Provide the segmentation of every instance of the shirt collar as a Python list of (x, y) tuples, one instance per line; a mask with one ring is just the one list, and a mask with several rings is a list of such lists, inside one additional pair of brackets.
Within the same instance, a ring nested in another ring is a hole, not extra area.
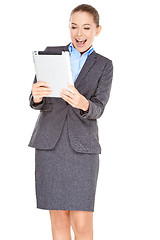
[[(70, 54), (75, 54), (81, 56), (80, 52), (75, 48), (73, 47), (73, 43), (71, 42), (69, 46), (69, 50)], [(88, 50), (88, 51), (83, 54), (82, 57), (84, 54), (88, 56), (89, 55), (94, 51), (94, 49), (92, 45), (91, 46)]]

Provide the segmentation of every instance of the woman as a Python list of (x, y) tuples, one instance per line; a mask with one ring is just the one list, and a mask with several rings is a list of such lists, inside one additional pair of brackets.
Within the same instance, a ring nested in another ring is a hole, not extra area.
[(35, 170), (36, 190), (37, 208), (45, 209), (49, 210), (51, 220), (53, 240), (63, 239), (67, 240), (71, 239), (70, 230), (70, 226), (72, 226), (76, 239), (88, 240), (93, 239), (93, 217), (96, 187), (99, 168), (99, 156), (101, 149), (99, 142), (97, 120), (102, 114), (109, 98), (112, 81), (113, 69), (112, 61), (94, 51), (92, 44), (95, 36), (98, 36), (101, 30), (99, 23), (99, 16), (97, 10), (90, 5), (82, 4), (73, 9), (70, 16), (69, 28), (72, 42), (66, 46), (54, 47), (46, 47), (45, 52), (53, 52), (65, 50), (69, 51), (74, 82), (74, 86), (68, 85), (73, 92), (63, 89), (61, 91), (61, 98), (46, 98), (52, 91), (45, 82), (37, 82), (36, 75), (32, 87), (32, 92), (30, 96), (30, 107), (40, 110), (40, 114), (38, 118), (30, 141), (29, 146), (35, 148)]

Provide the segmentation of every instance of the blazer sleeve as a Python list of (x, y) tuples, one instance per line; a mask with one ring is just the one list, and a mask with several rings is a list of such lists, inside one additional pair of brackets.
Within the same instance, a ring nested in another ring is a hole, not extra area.
[[(32, 91), (29, 97), (29, 103), (30, 107), (36, 110), (41, 110), (45, 102), (44, 97), (42, 101), (38, 103), (34, 103), (33, 98)], [(33, 82), (33, 84), (37, 82), (37, 81), (36, 74)]]
[(86, 111), (82, 111), (84, 110), (80, 109), (80, 115), (85, 118), (88, 119), (96, 119), (100, 118), (102, 114), (109, 99), (111, 89), (113, 74), (113, 65), (111, 60), (109, 60), (107, 64), (106, 64), (104, 68), (101, 76), (99, 80), (97, 88), (95, 94), (89, 100), (88, 98), (89, 104), (89, 109)]

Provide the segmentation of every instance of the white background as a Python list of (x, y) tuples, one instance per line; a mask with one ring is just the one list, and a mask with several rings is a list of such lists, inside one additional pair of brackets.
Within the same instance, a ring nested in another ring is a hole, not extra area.
[[(159, 109), (160, 99), (160, 60), (159, 14), (158, 1), (137, 0), (131, 1), (125, 0), (95, 1), (84, 1), (93, 5), (99, 11), (101, 24), (103, 28), (102, 33), (94, 40), (94, 47), (97, 52), (113, 60), (114, 76), (110, 98), (103, 115), (98, 121), (99, 129), (99, 136), (102, 149), (96, 195), (94, 218), (94, 240), (106, 239), (111, 240), (143, 240), (160, 240), (160, 155), (159, 151), (160, 129), (159, 125), (160, 121)], [(5, 1), (0, 9), (1, 37), (0, 65), (1, 73), (1, 131), (0, 202), (1, 232), (0, 238), (4, 240), (14, 239), (19, 240), (51, 239), (51, 232), (49, 214), (47, 210), (36, 209), (36, 203), (34, 183), (34, 149), (27, 147), (39, 112), (30, 108), (28, 99), (34, 76), (34, 67), (32, 57), (32, 50), (44, 50), (46, 46), (67, 45), (70, 41), (70, 36), (68, 28), (68, 21), (71, 10), (76, 6), (84, 2), (74, 0), (62, 1), (39, 0), (27, 1), (14, 0), (16, 1)]]

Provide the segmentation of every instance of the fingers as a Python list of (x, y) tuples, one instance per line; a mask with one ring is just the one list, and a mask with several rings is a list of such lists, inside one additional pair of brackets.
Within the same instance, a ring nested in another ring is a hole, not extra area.
[(74, 86), (69, 83), (68, 82), (68, 87), (75, 93), (79, 92), (78, 91)]
[[(32, 86), (32, 94), (34, 97), (34, 98), (38, 97), (36, 98), (42, 98), (51, 94), (53, 89), (49, 87), (49, 83), (47, 82), (41, 81), (39, 81), (35, 83)], [(72, 92), (66, 89), (63, 89), (62, 87), (60, 94), (62, 96), (64, 96), (64, 94), (68, 95), (71, 99), (72, 98), (74, 97), (76, 93), (79, 93), (77, 89), (72, 85), (69, 83), (68, 82), (68, 86), (72, 91)]]
[[(73, 86), (71, 84), (68, 83), (68, 86), (72, 90), (72, 92), (66, 89), (63, 88), (61, 89), (60, 95), (61, 93), (63, 94), (63, 93), (67, 94), (68, 96), (70, 96), (70, 97), (74, 97), (76, 93), (78, 93), (78, 90)], [(73, 92), (73, 93), (72, 93)]]
[(74, 106), (74, 100), (68, 96), (64, 94), (61, 94), (60, 92), (60, 94), (64, 100), (70, 104), (70, 105)]
[(75, 95), (76, 94), (74, 94), (66, 89), (63, 89), (62, 87), (60, 94), (65, 94), (71, 97)]
[(49, 83), (47, 82), (41, 81), (39, 81), (33, 85), (38, 86), (44, 86), (48, 87), (49, 85)]
[(44, 97), (51, 94), (52, 92), (52, 90), (36, 90), (38, 91), (33, 91), (32, 93), (34, 97)]
[(40, 87), (42, 86), (34, 88), (34, 91), (37, 92), (48, 92), (52, 91), (52, 88), (46, 87)]
[(38, 93), (35, 93), (31, 94), (35, 97), (39, 97), (37, 98), (44, 97), (51, 94), (51, 92), (47, 93), (49, 92), (45, 92), (41, 93), (42, 92)]
[(39, 97), (37, 98), (42, 98), (46, 96), (51, 94), (52, 92), (52, 88), (50, 88), (48, 83), (46, 82), (40, 81), (32, 85), (32, 95), (35, 97), (33, 98)]

